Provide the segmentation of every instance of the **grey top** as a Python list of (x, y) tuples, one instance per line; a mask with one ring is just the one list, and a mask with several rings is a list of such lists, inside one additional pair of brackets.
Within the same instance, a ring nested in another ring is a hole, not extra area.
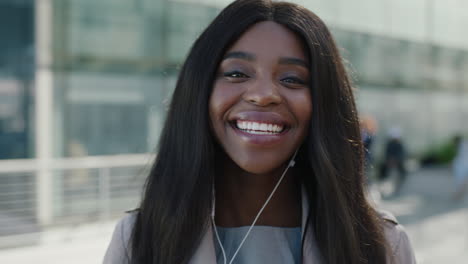
[[(415, 264), (416, 262), (409, 238), (404, 229), (396, 220), (394, 216), (384, 211), (379, 211), (379, 215), (383, 221), (381, 221), (385, 236), (389, 244), (389, 248), (387, 256), (387, 262), (395, 264)], [(133, 227), (136, 217), (135, 212), (127, 215), (117, 224), (110, 243), (105, 255), (103, 262), (105, 264), (129, 264), (131, 255), (130, 244), (131, 231)], [(216, 242), (213, 238), (213, 234), (211, 226), (206, 232), (189, 264), (216, 264), (217, 261), (215, 248)], [(320, 256), (317, 244), (313, 238), (313, 234), (310, 233), (309, 239), (305, 238), (302, 246), (304, 249), (302, 259), (302, 264), (319, 264), (324, 263)], [(247, 263), (270, 263), (261, 261), (251, 262)], [(288, 262), (279, 262), (282, 263), (290, 263)]]
[[(294, 227), (290, 228), (265, 226), (255, 226), (246, 240), (232, 264), (262, 263), (277, 264), (297, 264), (301, 263), (301, 227)], [(228, 263), (234, 254), (249, 228), (248, 226), (228, 228), (217, 227), (218, 233), (226, 253)], [(224, 259), (220, 248), (214, 236), (217, 264), (224, 264)]]

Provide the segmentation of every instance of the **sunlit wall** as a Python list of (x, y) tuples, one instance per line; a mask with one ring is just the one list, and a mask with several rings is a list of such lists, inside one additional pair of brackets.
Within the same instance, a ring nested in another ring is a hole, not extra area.
[(344, 57), (349, 61), (349, 67), (358, 90), (357, 94), (358, 104), (361, 114), (374, 116), (379, 122), (379, 128), (376, 147), (382, 146), (389, 130), (393, 127), (401, 128), (403, 136), (412, 154), (416, 156), (434, 146), (451, 139), (455, 134), (468, 132), (468, 85), (468, 43), (465, 32), (468, 24), (468, 18), (463, 10), (468, 9), (468, 2), (456, 0), (397, 0), (393, 1), (358, 0), (354, 1), (334, 0), (304, 0), (299, 2), (315, 12), (330, 25)]

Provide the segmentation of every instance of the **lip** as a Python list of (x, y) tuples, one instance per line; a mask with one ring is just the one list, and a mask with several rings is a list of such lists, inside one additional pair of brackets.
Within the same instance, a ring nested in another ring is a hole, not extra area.
[[(241, 112), (236, 114), (228, 120), (231, 128), (235, 133), (238, 136), (244, 141), (249, 144), (265, 146), (269, 146), (277, 144), (286, 139), (286, 137), (291, 127), (291, 123), (279, 114), (274, 112), (266, 112), (251, 111), (247, 112)], [(236, 123), (238, 120), (249, 121), (253, 122), (273, 124), (280, 125), (284, 126), (284, 130), (280, 133), (276, 134), (251, 134), (247, 132), (237, 128)]]

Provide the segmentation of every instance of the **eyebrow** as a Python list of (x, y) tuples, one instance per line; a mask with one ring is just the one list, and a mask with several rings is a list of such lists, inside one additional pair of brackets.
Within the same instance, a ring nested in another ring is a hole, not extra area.
[(285, 58), (280, 58), (279, 61), (280, 64), (284, 64), (297, 65), (302, 66), (306, 68), (310, 67), (309, 66), (307, 62), (301, 59), (289, 57), (283, 57)]
[[(226, 54), (223, 58), (223, 60), (234, 58), (237, 59), (241, 59), (249, 61), (253, 61), (257, 58), (254, 54), (246, 52), (238, 51), (234, 51)], [(307, 62), (301, 59), (292, 57), (283, 57), (279, 59), (279, 64), (294, 65), (298, 65), (303, 67), (308, 68), (309, 66)]]
[(244, 60), (253, 61), (255, 60), (255, 55), (254, 55), (250, 53), (238, 51), (233, 51), (235, 52), (230, 52), (225, 55), (223, 59), (223, 60), (231, 58), (244, 59)]

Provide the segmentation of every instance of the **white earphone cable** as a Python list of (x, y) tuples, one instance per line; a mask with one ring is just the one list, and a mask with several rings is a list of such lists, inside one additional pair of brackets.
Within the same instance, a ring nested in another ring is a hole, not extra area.
[[(281, 176), (276, 185), (265, 202), (262, 207), (257, 214), (253, 222), (249, 228), (234, 254), (229, 262), (229, 264), (233, 264), (232, 263), (246, 240), (258, 219), (263, 211), (264, 210), (276, 191), (283, 179), (287, 172), (289, 168), (294, 166), (295, 165), (295, 161), (294, 160), (297, 154), (297, 149), (292, 158), (288, 164), (288, 165)], [(213, 189), (213, 203), (212, 214), (211, 216), (214, 232), (223, 255), (224, 260), (224, 264), (226, 264), (227, 260), (226, 254), (223, 246), (219, 237), (216, 226), (214, 217), (215, 213), (215, 199), (214, 187)]]
[(211, 217), (213, 228), (216, 238), (222, 252), (223, 257), (224, 261), (224, 264), (226, 264), (227, 260), (227, 257), (223, 246), (222, 245), (217, 229), (215, 222), (215, 190), (213, 186), (213, 205)]

